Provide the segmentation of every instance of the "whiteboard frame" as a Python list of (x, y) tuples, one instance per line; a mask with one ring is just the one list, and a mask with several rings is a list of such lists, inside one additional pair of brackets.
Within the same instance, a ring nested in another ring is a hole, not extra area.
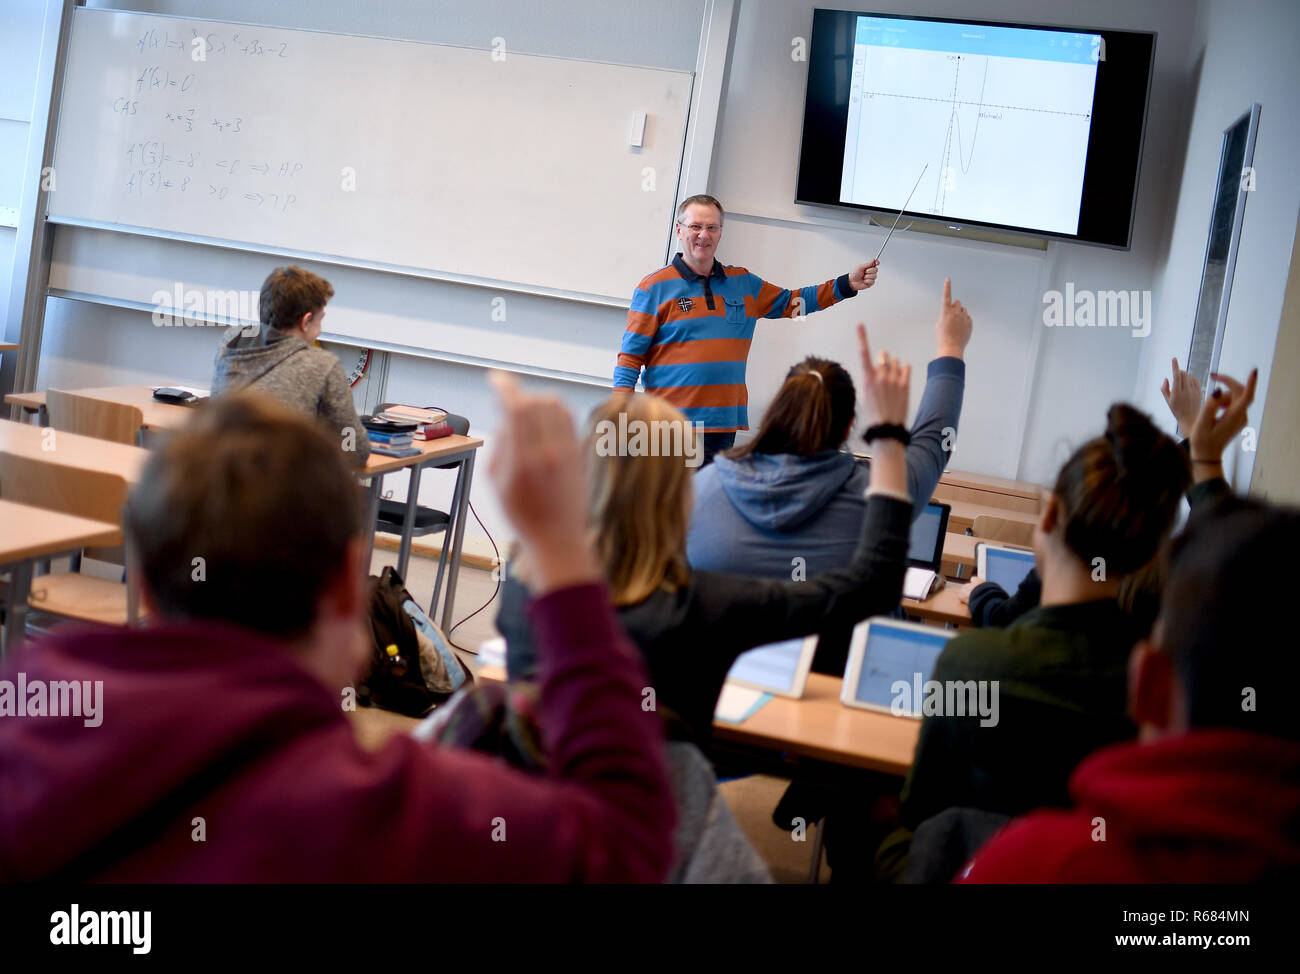
[[(60, 221), (49, 219), (49, 194), (37, 185), (28, 187), (19, 216), (19, 247), (15, 252), (13, 279), (11, 309), (21, 311), (8, 317), (20, 323), (18, 357), (6, 356), (0, 362), (0, 393), (34, 390), (40, 363), (47, 299), (52, 296), (49, 284), (54, 240)], [(738, 13), (737, 0), (706, 0), (698, 39), (695, 72), (653, 67), (690, 75), (686, 126), (676, 186), (678, 203), (689, 192), (713, 191), (713, 157), (731, 46)], [(44, 51), (52, 64), (48, 90), (38, 83), (37, 98), (46, 108), (34, 116), (28, 155), (29, 171), (37, 160), (42, 168), (53, 164), (74, 13), (85, 0), (52, 0), (47, 10)], [(606, 386), (607, 380), (506, 362), (482, 362), (450, 352), (396, 345), (390, 353), (498, 368), (588, 385)], [(604, 305), (610, 302), (605, 297), (557, 292), (550, 297)], [(665, 265), (675, 250), (674, 221), (666, 228)], [(225, 247), (250, 253), (280, 253), (230, 241)], [(110, 305), (118, 300), (96, 295), (76, 295), (77, 300)], [(43, 147), (37, 156), (37, 118), (43, 123)], [(327, 335), (325, 339), (355, 346), (355, 338)], [(30, 227), (31, 253), (21, 253), (21, 245)], [(174, 20), (205, 20), (227, 23), (244, 23), (217, 19), (172, 16)], [(161, 16), (150, 11), (86, 8)], [(347, 34), (391, 40), (408, 40), (386, 36)], [(283, 29), (283, 25), (248, 24), (254, 26)], [(146, 234), (165, 239), (173, 238), (155, 231)], [(498, 289), (508, 289), (504, 282), (493, 282)], [(18, 418), (18, 407), (11, 407), (12, 418)], [(650, 66), (600, 61), (623, 66)], [(113, 231), (133, 232), (117, 225)], [(446, 277), (450, 283), (470, 283)]]

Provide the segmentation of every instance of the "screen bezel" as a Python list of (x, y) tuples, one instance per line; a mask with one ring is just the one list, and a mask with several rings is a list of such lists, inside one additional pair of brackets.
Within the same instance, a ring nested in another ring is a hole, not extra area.
[[(1072, 234), (903, 210), (902, 219), (956, 229), (979, 228), (1039, 239), (1057, 239), (1123, 251), (1131, 251), (1141, 168), (1147, 132), (1157, 36), (1155, 31), (1114, 30), (1091, 27), (879, 13), (869, 11), (815, 8), (808, 56), (794, 203), (828, 209), (888, 215), (891, 222), (900, 212), (871, 205), (841, 202), (839, 197), (848, 111), (847, 86), (842, 107), (826, 107), (823, 95), (814, 103), (814, 81), (818, 72), (827, 70), (834, 58), (821, 50), (833, 32), (836, 18), (874, 17), (888, 19), (1094, 34), (1101, 35), (1108, 56), (1098, 63), (1097, 91), (1087, 153), (1078, 232)], [(1138, 72), (1120, 70), (1113, 55), (1131, 51), (1129, 45), (1150, 43), (1140, 111), (1130, 95), (1125, 94)], [(1114, 140), (1121, 128), (1126, 139), (1135, 139), (1132, 153), (1103, 153), (1103, 142)], [(1101, 184), (1114, 179), (1121, 168), (1125, 174), (1118, 193), (1107, 190)], [(1110, 215), (1127, 194), (1127, 221), (1119, 221)], [(829, 141), (817, 132), (831, 132)]]
[(856, 625), (854, 630), (841, 688), (840, 703), (850, 707), (884, 713), (889, 716), (907, 720), (921, 720), (922, 714), (894, 714), (890, 706), (859, 701), (856, 697), (856, 690), (872, 627), (916, 632), (947, 642), (956, 635), (956, 631), (938, 629), (932, 626), (895, 620), (884, 617), (874, 617)]
[[(1030, 554), (1031, 560), (1035, 557), (1032, 549), (1009, 545), (991, 544), (984, 542), (978, 542), (976, 546), (976, 575), (988, 581), (987, 574), (987, 553), (990, 549), (1000, 551), (1011, 552), (1019, 554)], [(1035, 565), (1031, 566), (1031, 570), (1037, 565), (1035, 560)]]

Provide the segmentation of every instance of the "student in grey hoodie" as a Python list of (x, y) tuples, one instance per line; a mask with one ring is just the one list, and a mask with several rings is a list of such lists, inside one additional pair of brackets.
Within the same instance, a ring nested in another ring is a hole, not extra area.
[[(837, 363), (811, 356), (793, 367), (765, 414), (756, 437), (745, 444), (721, 455), (694, 476), (695, 503), (687, 544), (688, 562), (697, 569), (773, 578), (808, 578), (827, 571), (842, 570), (852, 559), (865, 507), (869, 465), (855, 462), (853, 454), (841, 451), (854, 423), (855, 389), (850, 375)], [(964, 350), (972, 334), (972, 320), (960, 302), (952, 302), (950, 282), (946, 280), (936, 331), (938, 356), (929, 363), (926, 386), (906, 452), (908, 487), (916, 516), (930, 499), (947, 462), (960, 415), (964, 389)]]
[(311, 345), (321, 333), (326, 304), (334, 292), (328, 281), (295, 265), (275, 269), (263, 282), (259, 302), (260, 329), (240, 329), (226, 339), (216, 357), (212, 387), (213, 396), (250, 386), (319, 419), (357, 467), (364, 464), (370, 452), (369, 440), (355, 409), (349, 384), (337, 356)]

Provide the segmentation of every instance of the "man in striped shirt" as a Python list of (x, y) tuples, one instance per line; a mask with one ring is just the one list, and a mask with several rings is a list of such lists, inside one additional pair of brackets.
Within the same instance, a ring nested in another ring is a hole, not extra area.
[(748, 429), (746, 371), (748, 353), (757, 318), (791, 318), (822, 310), (871, 286), (877, 278), (877, 260), (862, 264), (840, 277), (795, 291), (771, 285), (742, 267), (726, 266), (715, 259), (724, 215), (720, 202), (710, 195), (696, 195), (685, 199), (679, 207), (676, 232), (682, 248), (669, 265), (643, 279), (635, 291), (628, 314), (628, 322), (613, 377), (614, 390), (633, 391), (644, 367), (643, 387), (678, 407), (704, 434), (704, 463), (710, 462), (714, 454), (733, 446), (737, 429)]

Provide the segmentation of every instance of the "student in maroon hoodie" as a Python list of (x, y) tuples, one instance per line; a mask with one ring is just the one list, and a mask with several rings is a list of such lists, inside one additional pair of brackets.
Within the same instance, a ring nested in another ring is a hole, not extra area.
[[(360, 749), (345, 711), (357, 671), (366, 659), (364, 537), (359, 491), (334, 441), (283, 407), (242, 392), (213, 405), (155, 454), (130, 499), (128, 530), (158, 622), (149, 628), (66, 631), (19, 654), (0, 674), (0, 881), (67, 880), (191, 882), (320, 881), (660, 881), (671, 863), (675, 812), (661, 757), (663, 741), (657, 714), (642, 711), (645, 668), (615, 621), (596, 561), (583, 539), (582, 462), (571, 419), (557, 401), (524, 396), (503, 383), (503, 417), (491, 465), (504, 505), (538, 575), (529, 611), (543, 650), (540, 720), (553, 759), (547, 777), (526, 776), (475, 753), (440, 750), (400, 735), (375, 754)], [(97, 699), (95, 716), (6, 716), (3, 694), (77, 680)]]
[(1174, 543), (1161, 613), (1149, 641), (1139, 642), (1130, 663), (1130, 707), (1142, 730), (1141, 741), (1101, 749), (1075, 769), (1070, 786), (1074, 810), (1042, 810), (1012, 823), (980, 850), (960, 878), (965, 882), (1241, 883), (1300, 879), (1300, 720), (1290, 696), (1300, 681), (1300, 666), (1291, 640), (1278, 634), (1276, 617), (1259, 602), (1278, 596), (1276, 584), (1288, 577), (1300, 542), (1300, 511), (1229, 499), (1208, 512), (1194, 512), (1190, 528)]

